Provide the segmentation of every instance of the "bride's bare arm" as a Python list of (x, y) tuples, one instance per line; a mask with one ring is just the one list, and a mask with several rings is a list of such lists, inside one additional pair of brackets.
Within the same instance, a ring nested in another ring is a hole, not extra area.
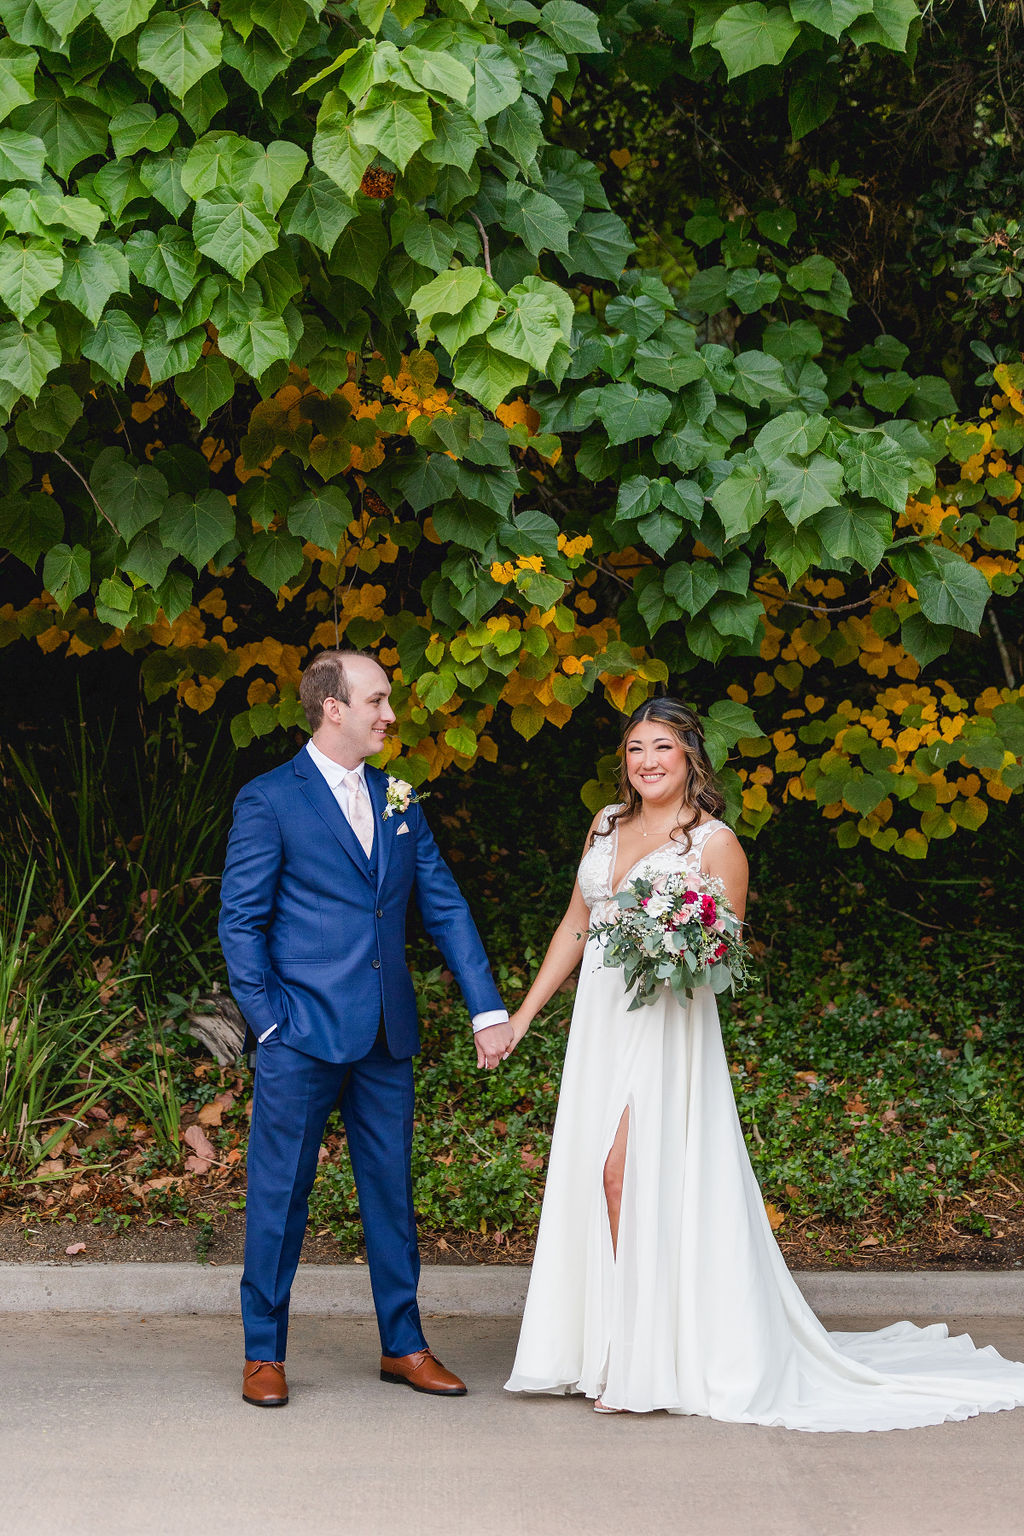
[(748, 884), (748, 862), (739, 841), (733, 832), (726, 828), (717, 832), (708, 840), (702, 861), (705, 873), (722, 881), (729, 901), (740, 920), (744, 919)]
[[(537, 974), (519, 1008), (512, 1017), (513, 1041), (506, 1054), (510, 1054), (526, 1033), (532, 1020), (579, 965), (586, 943), (585, 935), (589, 924), (589, 910), (584, 900), (577, 880), (568, 907), (552, 938)], [(591, 832), (598, 822), (599, 816), (592, 825)], [(584, 847), (590, 845), (590, 833)]]

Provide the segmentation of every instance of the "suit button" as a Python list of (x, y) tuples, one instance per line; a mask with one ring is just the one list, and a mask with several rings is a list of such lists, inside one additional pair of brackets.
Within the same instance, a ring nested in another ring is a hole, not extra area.
[(376, 909), (376, 916), (378, 919), (382, 919), (384, 915), (383, 909)]
[(380, 969), (381, 963), (379, 959), (374, 959), (372, 962), (372, 968), (376, 969)]

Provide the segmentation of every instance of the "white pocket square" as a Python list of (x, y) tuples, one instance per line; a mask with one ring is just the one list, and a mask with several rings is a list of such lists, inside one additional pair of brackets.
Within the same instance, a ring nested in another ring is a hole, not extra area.
[(408, 833), (409, 829), (408, 824), (404, 822), (399, 824), (396, 832), (396, 836), (400, 836)]

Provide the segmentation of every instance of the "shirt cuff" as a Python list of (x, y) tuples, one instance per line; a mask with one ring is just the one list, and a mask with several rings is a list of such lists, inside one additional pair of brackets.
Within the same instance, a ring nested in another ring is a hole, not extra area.
[(499, 1009), (486, 1011), (473, 1016), (472, 1025), (474, 1034), (485, 1028), (510, 1021), (507, 1009)]

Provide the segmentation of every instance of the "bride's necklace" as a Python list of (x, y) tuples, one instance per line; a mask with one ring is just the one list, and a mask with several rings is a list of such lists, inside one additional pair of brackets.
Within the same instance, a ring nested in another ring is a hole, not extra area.
[(678, 823), (678, 814), (674, 821), (667, 827), (661, 830), (653, 829), (649, 832), (646, 828), (642, 808), (638, 812), (641, 833), (642, 837), (646, 838), (653, 835), (663, 839), (675, 828)]

